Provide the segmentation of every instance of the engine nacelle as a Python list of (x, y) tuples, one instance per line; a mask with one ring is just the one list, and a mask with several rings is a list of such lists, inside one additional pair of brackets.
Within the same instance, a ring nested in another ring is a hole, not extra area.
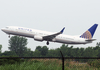
[(52, 39), (53, 42), (57, 41), (56, 40), (56, 38)]
[(43, 41), (43, 38), (40, 36), (34, 36), (34, 40), (39, 41)]

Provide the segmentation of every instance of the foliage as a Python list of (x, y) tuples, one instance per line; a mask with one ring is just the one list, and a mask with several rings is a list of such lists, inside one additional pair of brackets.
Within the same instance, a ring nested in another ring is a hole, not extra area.
[(20, 63), (11, 64), (7, 64), (0, 66), (0, 70), (16, 70), (14, 69), (19, 70), (61, 70), (61, 66), (58, 66), (56, 62), (52, 62), (52, 63), (49, 61), (40, 61), (42, 62), (35, 60), (31, 61), (26, 61), (22, 62), (19, 64)]
[(94, 60), (88, 61), (88, 64), (91, 66), (95, 67), (100, 68), (100, 60), (96, 60), (98, 59)]
[(17, 56), (17, 54), (13, 51), (6, 51), (2, 53), (1, 56)]
[[(48, 60), (49, 59), (44, 59), (40, 60), (36, 59), (35, 60), (23, 61), (25, 62), (17, 63), (19, 62), (12, 64), (10, 64), (0, 65), (0, 70), (16, 70), (14, 69), (19, 70), (61, 70), (62, 69), (61, 60), (56, 59), (52, 59)], [(97, 68), (90, 66), (86, 63), (85, 64), (81, 64), (76, 62), (70, 61), (65, 61), (65, 68), (63, 69), (68, 70), (99, 70), (99, 68)]]
[(47, 53), (48, 55), (48, 50), (47, 46), (42, 46), (44, 47), (38, 46), (37, 46), (35, 50), (36, 52), (39, 51), (41, 56), (46, 56)]
[[(78, 48), (78, 47), (77, 48), (73, 48), (73, 46), (71, 46), (69, 47), (69, 46), (64, 44), (60, 48), (56, 48), (56, 49), (50, 49), (49, 51), (48, 49), (43, 49), (43, 47), (39, 46), (36, 47), (35, 51), (33, 52), (34, 56), (36, 56), (36, 57), (47, 56), (47, 57), (61, 57), (60, 51), (62, 51), (63, 54), (64, 55), (64, 57), (99, 57), (100, 56), (100, 52), (99, 51), (100, 51), (100, 46), (99, 46), (99, 43), (97, 43), (96, 47)], [(75, 59), (75, 61), (80, 61), (80, 62), (87, 62), (89, 59)], [(43, 55), (43, 52), (45, 52), (45, 55)], [(45, 48), (48, 48), (45, 46)], [(42, 52), (42, 51), (44, 51)]]
[(33, 56), (36, 57), (41, 57), (41, 52), (39, 50), (35, 50), (33, 53)]
[(1, 51), (2, 45), (0, 45), (0, 53), (3, 52)]
[[(100, 57), (100, 51), (99, 53), (100, 49), (100, 42), (97, 43), (95, 47), (90, 46), (86, 48), (77, 48), (79, 47), (75, 48), (72, 46), (70, 46), (63, 44), (62, 45), (60, 48), (52, 49), (48, 50), (50, 49), (46, 46), (37, 46), (35, 50), (36, 51), (33, 51), (29, 48), (26, 47), (27, 43), (27, 39), (24, 37), (14, 36), (9, 40), (9, 44), (10, 48), (9, 46), (10, 51), (6, 51), (2, 53), (1, 52), (1, 56), (10, 56), (14, 55), (17, 56), (32, 57), (61, 57), (61, 55), (60, 51), (62, 51), (64, 57)], [(74, 61), (86, 62), (89, 60), (87, 59), (74, 59)]]
[(27, 39), (25, 37), (13, 36), (12, 36), (9, 41), (9, 46), (11, 47), (8, 47), (10, 51), (14, 51), (18, 56), (23, 56), (25, 51), (28, 49), (26, 47), (27, 43)]
[(25, 53), (24, 51), (23, 57), (32, 57), (33, 55), (33, 50), (32, 52), (30, 48), (26, 48)]
[[(16, 58), (3, 58), (5, 59), (0, 59), (0, 65), (12, 64), (24, 62), (25, 60), (24, 59)], [(14, 57), (13, 55), (12, 57)], [(10, 55), (10, 57), (11, 57), (11, 56)]]

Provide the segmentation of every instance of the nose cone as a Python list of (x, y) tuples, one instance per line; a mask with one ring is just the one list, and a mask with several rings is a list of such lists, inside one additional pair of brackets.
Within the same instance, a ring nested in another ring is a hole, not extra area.
[(8, 34), (9, 33), (8, 29), (4, 28), (1, 28), (2, 31)]
[(1, 28), (1, 29), (3, 32), (5, 28)]
[(5, 28), (1, 28), (1, 30), (5, 32), (7, 30)]

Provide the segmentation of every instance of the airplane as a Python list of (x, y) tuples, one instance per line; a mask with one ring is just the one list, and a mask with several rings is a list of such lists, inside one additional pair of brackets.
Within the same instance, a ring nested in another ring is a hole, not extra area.
[(65, 27), (59, 32), (56, 33), (50, 32), (39, 30), (29, 28), (14, 26), (8, 26), (4, 28), (1, 29), (2, 31), (8, 34), (9, 34), (9, 38), (10, 36), (11, 35), (15, 35), (22, 36), (32, 38), (34, 38), (34, 40), (39, 41), (43, 42), (41, 41), (47, 41), (46, 44), (49, 45), (49, 42), (55, 42), (67, 44), (82, 44), (93, 43), (91, 42), (97, 39), (92, 39), (96, 29), (98, 25), (99, 24), (95, 24), (91, 27), (85, 32), (81, 35), (79, 36), (73, 36), (62, 34), (65, 28)]

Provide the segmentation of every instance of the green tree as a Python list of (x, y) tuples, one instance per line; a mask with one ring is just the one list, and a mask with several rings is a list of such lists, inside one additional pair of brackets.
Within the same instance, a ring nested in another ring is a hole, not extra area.
[(55, 51), (54, 49), (50, 49), (49, 51), (48, 49), (48, 53), (47, 56), (50, 57), (55, 57), (56, 56)]
[(24, 52), (28, 49), (26, 47), (27, 43), (27, 39), (24, 37), (16, 36), (12, 36), (9, 41), (9, 47), (8, 47), (10, 51), (12, 51), (16, 53), (17, 55), (21, 57), (24, 56)]
[(86, 57), (95, 57), (96, 56), (95, 52), (92, 47), (89, 47), (85, 49), (83, 56)]
[(25, 51), (23, 56), (26, 57), (32, 57), (33, 55), (33, 51), (31, 51), (31, 49), (26, 47), (26, 51)]
[(100, 47), (100, 42), (98, 42), (97, 45), (98, 46)]
[(41, 57), (41, 52), (39, 50), (35, 50), (33, 53), (33, 56), (36, 57)]
[(48, 50), (47, 46), (43, 46), (41, 51), (41, 55), (43, 56), (47, 56), (45, 55), (48, 54)]
[(1, 56), (17, 56), (15, 52), (13, 51), (6, 51), (2, 53)]
[(37, 46), (35, 50), (37, 50), (41, 52), (42, 48), (41, 46)]
[(61, 48), (60, 46), (60, 50), (59, 53), (61, 51), (63, 54), (63, 56), (67, 56), (69, 51), (67, 50), (69, 49), (68, 45), (62, 44)]
[(82, 57), (84, 53), (84, 48), (81, 48), (79, 49), (80, 57)]
[(46, 56), (48, 54), (48, 50), (47, 46), (42, 46), (44, 47), (38, 46), (37, 46), (35, 50), (36, 50), (40, 51), (41, 55), (42, 56)]
[(2, 45), (0, 45), (0, 54), (2, 52), (1, 47), (2, 49)]

